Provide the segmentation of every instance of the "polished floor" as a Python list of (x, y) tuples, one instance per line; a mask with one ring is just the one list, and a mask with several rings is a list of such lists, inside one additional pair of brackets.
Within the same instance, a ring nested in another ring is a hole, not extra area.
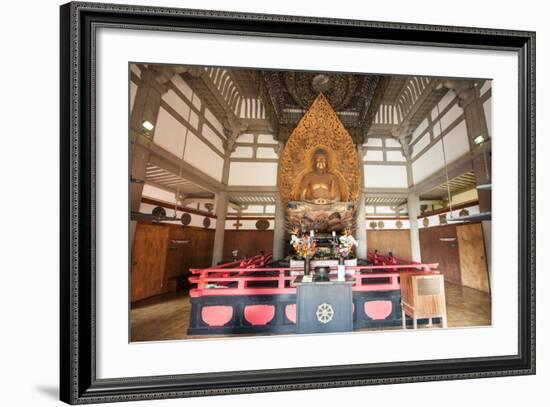
[[(188, 338), (187, 333), (189, 322), (190, 309), (189, 296), (179, 293), (171, 293), (142, 301), (131, 309), (131, 342), (144, 341), (175, 340)], [(445, 283), (448, 323), (450, 327), (486, 326), (491, 324), (491, 302), (489, 294), (481, 291), (449, 283)], [(400, 327), (390, 329), (401, 329)]]

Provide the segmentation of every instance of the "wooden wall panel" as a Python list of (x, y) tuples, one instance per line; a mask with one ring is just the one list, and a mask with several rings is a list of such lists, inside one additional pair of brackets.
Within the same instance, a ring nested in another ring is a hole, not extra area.
[(367, 230), (367, 247), (369, 252), (374, 252), (375, 248), (381, 253), (385, 254), (391, 251), (397, 257), (409, 260), (412, 258), (411, 253), (410, 234), (409, 230)]
[(137, 223), (131, 259), (131, 300), (132, 302), (165, 292), (165, 276), (166, 256), (168, 248), (169, 238), (169, 229), (159, 225)]
[(482, 225), (479, 223), (457, 225), (457, 234), (459, 250), (460, 266), (462, 278), (462, 284), (466, 286), (486, 292), (489, 292), (489, 280), (487, 268), (484, 240)]
[(246, 255), (251, 256), (258, 254), (262, 251), (266, 254), (272, 253), (273, 249), (273, 230), (267, 230), (263, 231), (257, 230), (225, 230), (223, 257), (224, 261), (230, 261), (232, 258), (232, 250), (239, 250), (238, 258), (242, 258)]
[(194, 227), (166, 224), (154, 224), (138, 223), (132, 252), (131, 285), (131, 301), (133, 302), (175, 289), (175, 279), (185, 280), (189, 273), (189, 268), (211, 267), (214, 236), (215, 230)]
[(456, 225), (447, 225), (420, 229), (419, 233), (420, 237), (421, 252), (422, 262), (427, 263), (435, 262), (439, 263), (439, 269), (444, 275), (446, 281), (458, 284), (462, 284), (459, 256), (458, 244), (458, 240), (451, 242), (446, 242), (439, 240), (442, 238), (453, 238), (457, 239)]

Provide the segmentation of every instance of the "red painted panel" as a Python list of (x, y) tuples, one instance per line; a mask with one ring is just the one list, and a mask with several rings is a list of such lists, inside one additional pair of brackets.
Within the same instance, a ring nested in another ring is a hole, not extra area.
[(219, 327), (223, 326), (230, 321), (233, 315), (233, 306), (204, 306), (201, 311), (201, 316), (203, 321), (210, 326), (215, 327)]
[(287, 304), (285, 308), (285, 314), (288, 319), (294, 323), (296, 323), (296, 304)]
[(364, 309), (365, 307), (365, 312), (368, 316), (374, 320), (382, 320), (387, 318), (390, 314), (392, 310), (392, 301), (385, 301), (381, 300), (379, 301), (371, 301), (365, 302)]
[(245, 318), (250, 324), (255, 325), (265, 325), (271, 321), (274, 317), (275, 311), (275, 305), (247, 305), (244, 310), (244, 314)]

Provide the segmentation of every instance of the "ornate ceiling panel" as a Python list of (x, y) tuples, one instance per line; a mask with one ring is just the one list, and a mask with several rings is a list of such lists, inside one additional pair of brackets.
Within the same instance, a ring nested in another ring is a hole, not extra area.
[[(341, 122), (357, 142), (368, 137), (392, 136), (392, 129), (406, 118), (412, 127), (417, 126), (430, 112), (447, 90), (435, 87), (430, 77), (392, 76), (330, 72), (288, 71), (230, 68), (209, 68), (210, 70), (223, 72), (228, 79), (223, 84), (231, 83), (242, 100), (256, 100), (263, 108), (261, 117), (249, 126), (257, 125), (272, 132), (278, 140), (285, 141), (317, 96), (322, 92), (336, 112)], [(242, 110), (233, 106), (225, 106), (223, 96), (215, 86), (207, 83), (209, 78), (198, 78), (187, 74), (186, 79), (216, 116), (222, 120), (226, 120), (228, 115), (236, 115), (248, 121), (251, 119), (242, 115)], [(381, 123), (374, 118), (382, 105), (393, 106), (395, 119), (390, 123)], [(214, 79), (222, 77), (217, 73)]]
[(277, 122), (281, 125), (295, 125), (317, 96), (323, 93), (346, 127), (362, 128), (364, 124), (379, 84), (381, 80), (381, 76), (325, 72), (285, 71), (264, 71), (255, 77), (260, 86), (266, 89), (266, 93), (277, 117)]

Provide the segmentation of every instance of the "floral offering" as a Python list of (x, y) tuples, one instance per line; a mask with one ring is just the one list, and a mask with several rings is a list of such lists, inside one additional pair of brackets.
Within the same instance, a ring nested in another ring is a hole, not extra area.
[(338, 240), (339, 242), (336, 248), (337, 252), (339, 256), (344, 258), (348, 257), (352, 250), (354, 246), (357, 246), (357, 241), (351, 234), (349, 230), (345, 230), (343, 235), (340, 236)]
[(296, 232), (291, 235), (291, 243), (298, 256), (303, 258), (307, 257), (311, 257), (316, 254), (317, 248), (315, 238), (312, 236), (307, 234), (303, 234), (300, 238), (297, 232)]

